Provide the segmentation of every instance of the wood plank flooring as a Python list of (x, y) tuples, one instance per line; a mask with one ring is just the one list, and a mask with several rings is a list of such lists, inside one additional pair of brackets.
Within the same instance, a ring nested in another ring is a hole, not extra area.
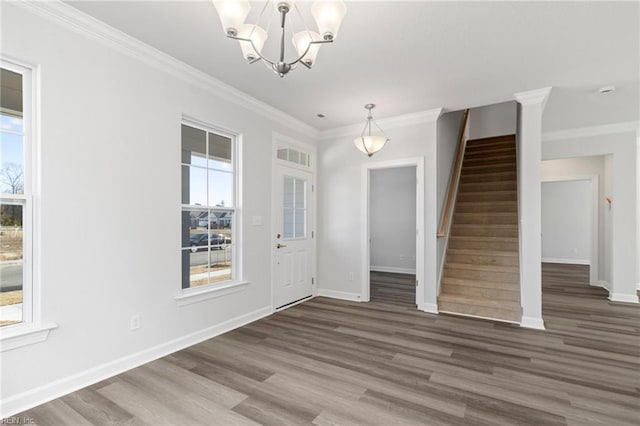
[(415, 309), (416, 307), (415, 301), (416, 299), (415, 294), (416, 288), (415, 284), (416, 276), (413, 274), (405, 274), (371, 271), (370, 274), (370, 301), (377, 302), (388, 303)]
[(432, 315), (389, 303), (357, 303), (319, 297), (18, 415), (33, 418), (38, 425), (249, 425), (256, 424), (279, 425), (516, 425), (637, 425), (640, 421), (640, 307), (607, 302), (605, 290), (587, 286), (585, 269), (578, 266), (543, 265), (545, 331), (526, 330), (510, 324), (444, 315)]

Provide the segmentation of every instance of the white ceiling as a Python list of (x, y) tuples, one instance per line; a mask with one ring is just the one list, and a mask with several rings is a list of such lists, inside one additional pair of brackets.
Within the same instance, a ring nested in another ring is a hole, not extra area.
[[(83, 1), (69, 3), (78, 9), (202, 71), (319, 129), (327, 129), (365, 121), (366, 112), (362, 105), (371, 102), (378, 104), (374, 116), (381, 118), (422, 111), (437, 107), (453, 110), (511, 100), (513, 93), (554, 86), (545, 114), (545, 131), (638, 120), (639, 113), (640, 47), (640, 10), (638, 2), (453, 2), (347, 1), (347, 14), (335, 43), (323, 46), (313, 69), (299, 68), (282, 79), (259, 63), (248, 65), (242, 57), (238, 43), (225, 37), (211, 1)], [(597, 95), (597, 88), (614, 84), (618, 90), (608, 95)], [(252, 16), (257, 15), (264, 2), (252, 2)], [(277, 42), (277, 34), (271, 34), (266, 46)], [(274, 50), (265, 46), (265, 53), (273, 55)], [(325, 113), (326, 119), (317, 118), (316, 113)]]

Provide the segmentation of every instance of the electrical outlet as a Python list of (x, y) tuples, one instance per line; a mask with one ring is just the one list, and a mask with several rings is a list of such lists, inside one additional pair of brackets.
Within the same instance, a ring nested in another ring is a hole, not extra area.
[(138, 314), (134, 315), (132, 315), (130, 319), (130, 330), (134, 331), (135, 330), (139, 329), (141, 326), (141, 316)]

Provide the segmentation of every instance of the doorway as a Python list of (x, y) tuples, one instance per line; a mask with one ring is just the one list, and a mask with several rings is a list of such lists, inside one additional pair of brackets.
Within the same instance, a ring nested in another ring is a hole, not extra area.
[(542, 262), (550, 264), (581, 265), (583, 272), (588, 274), (588, 280), (591, 285), (595, 285), (598, 281), (598, 236), (599, 232), (598, 209), (598, 176), (583, 176), (555, 178), (543, 178), (541, 195), (542, 201)]
[(424, 294), (424, 247), (423, 158), (409, 159), (370, 163), (363, 165), (363, 227), (362, 231), (363, 239), (362, 283), (361, 300), (366, 301), (389, 303), (415, 308), (423, 304)]
[(371, 170), (370, 177), (369, 202), (370, 206), (370, 301), (415, 307), (416, 241), (416, 166), (407, 166)]
[(296, 146), (284, 146), (281, 141), (274, 150), (272, 208), (272, 219), (273, 245), (272, 250), (273, 272), (272, 280), (273, 298), (272, 302), (275, 309), (281, 309), (312, 297), (314, 293), (314, 281), (313, 272), (315, 267), (314, 260), (315, 247), (314, 242), (314, 178), (312, 164), (312, 150)]

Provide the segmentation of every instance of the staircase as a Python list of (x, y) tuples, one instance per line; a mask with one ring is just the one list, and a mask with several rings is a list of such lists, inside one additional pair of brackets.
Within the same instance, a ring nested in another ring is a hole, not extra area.
[(439, 312), (443, 312), (481, 317), (519, 323), (521, 318), (519, 274), (518, 214), (517, 207), (517, 173), (515, 135), (509, 135), (482, 139), (470, 140), (466, 144), (441, 283), (441, 289), (438, 301)]

